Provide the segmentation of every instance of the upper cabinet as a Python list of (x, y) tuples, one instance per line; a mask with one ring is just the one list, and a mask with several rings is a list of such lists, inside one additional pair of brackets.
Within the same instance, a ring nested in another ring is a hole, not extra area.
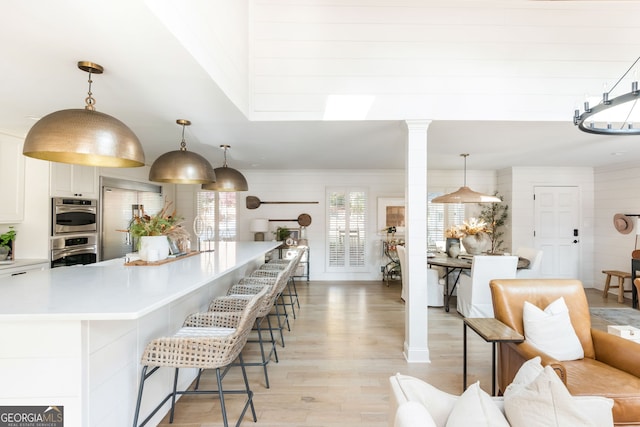
[(23, 221), (24, 217), (24, 180), (25, 160), (22, 154), (22, 148), (23, 140), (16, 137), (0, 133), (0, 201), (0, 223), (14, 223)]
[(52, 197), (79, 197), (91, 199), (98, 199), (97, 167), (94, 167), (51, 162), (51, 168), (50, 193)]

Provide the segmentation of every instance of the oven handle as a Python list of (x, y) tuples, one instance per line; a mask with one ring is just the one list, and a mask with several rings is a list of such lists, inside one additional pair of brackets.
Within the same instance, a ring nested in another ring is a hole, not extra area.
[(52, 251), (52, 261), (54, 261), (65, 257), (74, 255), (91, 254), (97, 254), (97, 246), (88, 246), (90, 247), (74, 248), (69, 249)]
[(68, 213), (73, 212), (86, 213), (93, 214), (97, 214), (97, 210), (96, 207), (72, 207), (60, 206), (56, 206), (55, 213), (58, 214)]

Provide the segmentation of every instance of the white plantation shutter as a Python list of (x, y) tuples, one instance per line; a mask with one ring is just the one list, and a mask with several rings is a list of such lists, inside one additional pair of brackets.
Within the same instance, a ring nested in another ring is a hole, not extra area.
[(365, 268), (366, 244), (367, 237), (366, 233), (367, 217), (368, 212), (367, 193), (362, 190), (334, 189), (327, 192), (328, 219), (328, 244), (327, 269), (334, 271), (358, 271)]
[[(219, 241), (221, 240), (228, 241), (236, 240), (237, 231), (236, 222), (236, 192), (230, 192), (200, 191), (196, 193), (196, 214), (203, 222), (202, 226), (209, 230), (211, 235), (211, 239)], [(206, 240), (208, 236), (204, 235), (201, 239)]]
[(431, 203), (432, 199), (443, 194), (442, 192), (432, 192), (428, 194), (427, 217), (427, 236), (429, 243), (436, 243), (439, 247), (444, 248), (445, 236), (445, 230), (450, 227), (455, 225), (459, 225), (463, 223), (465, 216), (464, 204), (455, 204)]
[(218, 210), (218, 239), (225, 241), (232, 241), (236, 240), (237, 233), (236, 226), (236, 192), (217, 192), (219, 209)]

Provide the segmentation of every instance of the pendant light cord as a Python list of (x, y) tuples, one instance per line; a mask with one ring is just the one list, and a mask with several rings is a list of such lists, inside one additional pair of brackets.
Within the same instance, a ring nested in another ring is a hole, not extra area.
[(86, 72), (88, 72), (88, 80), (89, 86), (88, 91), (88, 95), (85, 99), (86, 104), (85, 108), (86, 110), (95, 111), (95, 105), (96, 101), (92, 96), (91, 86), (92, 88), (92, 77), (91, 79), (92, 73), (90, 69)]
[(466, 181), (466, 175), (467, 161), (467, 157), (470, 155), (467, 153), (466, 153), (459, 155), (462, 156), (464, 159), (464, 187), (466, 187), (467, 186)]
[(185, 131), (185, 125), (183, 122), (182, 127), (182, 139), (180, 145), (180, 150), (182, 151), (186, 151)]

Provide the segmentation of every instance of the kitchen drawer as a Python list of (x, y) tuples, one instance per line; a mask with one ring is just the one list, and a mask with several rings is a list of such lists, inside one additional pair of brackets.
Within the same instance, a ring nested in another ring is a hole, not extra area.
[(0, 279), (16, 275), (25, 274), (30, 271), (35, 271), (49, 269), (50, 265), (49, 261), (47, 260), (28, 261), (22, 260), (16, 260), (13, 264), (0, 265)]

